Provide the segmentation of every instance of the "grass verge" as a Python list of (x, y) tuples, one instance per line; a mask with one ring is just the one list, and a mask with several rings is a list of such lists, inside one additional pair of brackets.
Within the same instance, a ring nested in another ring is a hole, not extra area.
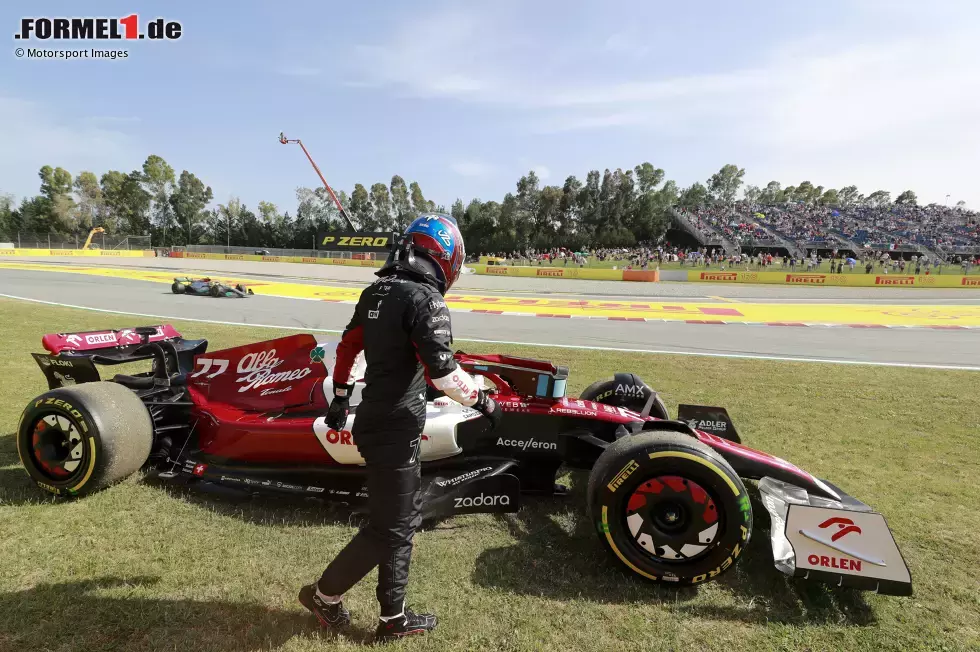
[[(746, 443), (788, 459), (836, 483), (885, 514), (912, 571), (916, 593), (911, 599), (877, 596), (788, 579), (772, 568), (766, 514), (757, 512), (757, 531), (738, 566), (719, 582), (688, 590), (660, 589), (621, 574), (601, 550), (584, 512), (585, 473), (570, 474), (571, 497), (533, 500), (516, 516), (473, 515), (448, 520), (417, 535), (409, 602), (434, 610), (443, 619), (436, 636), (405, 642), (404, 649), (570, 650), (852, 650), (973, 649), (980, 644), (980, 547), (976, 511), (980, 498), (979, 403), (975, 373), (647, 355), (514, 347), (506, 351), (570, 365), (570, 395), (613, 371), (635, 371), (662, 393), (672, 411), (679, 401), (727, 405)], [(201, 651), (354, 649), (367, 639), (376, 619), (372, 577), (348, 595), (356, 625), (349, 636), (321, 635), (294, 598), (299, 586), (312, 580), (355, 531), (358, 520), (342, 509), (282, 499), (233, 500), (136, 478), (72, 504), (53, 501), (34, 489), (19, 465), (12, 434), (23, 406), (46, 386), (28, 352), (38, 350), (42, 333), (134, 325), (134, 318), (0, 300), (0, 357), (5, 363), (0, 395), (0, 650), (192, 650)], [(188, 336), (210, 338), (213, 349), (278, 336), (275, 330), (173, 323)], [(491, 350), (462, 342), (467, 351)]]

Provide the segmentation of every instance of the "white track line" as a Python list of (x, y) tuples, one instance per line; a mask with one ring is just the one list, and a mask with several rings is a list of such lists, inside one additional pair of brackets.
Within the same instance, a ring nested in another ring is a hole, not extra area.
[[(826, 359), (753, 354), (713, 353), (689, 351), (624, 348), (515, 341), (466, 338), (455, 338), (459, 341), (534, 347), (545, 347), (575, 350), (596, 350), (616, 352), (674, 355), (701, 357), (832, 364), (931, 369), (965, 371), (980, 371), (979, 366), (953, 365)], [(342, 333), (342, 330), (235, 322), (103, 309), (5, 294), (0, 293), (0, 298), (4, 298), (60, 307), (103, 313), (152, 318), (176, 321), (195, 322), (231, 326), (261, 328), (307, 332)]]

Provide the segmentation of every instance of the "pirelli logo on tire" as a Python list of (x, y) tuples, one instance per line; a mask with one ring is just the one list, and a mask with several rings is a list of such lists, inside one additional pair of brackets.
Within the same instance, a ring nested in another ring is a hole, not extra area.
[(607, 486), (611, 492), (615, 492), (635, 471), (639, 469), (639, 466), (635, 460), (630, 460), (620, 471)]
[(322, 232), (317, 234), (317, 250), (339, 251), (387, 253), (398, 237), (392, 232)]

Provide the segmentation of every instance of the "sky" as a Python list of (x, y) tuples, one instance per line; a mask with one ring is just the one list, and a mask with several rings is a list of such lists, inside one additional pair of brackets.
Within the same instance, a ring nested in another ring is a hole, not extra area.
[[(299, 148), (277, 143), (278, 132), (302, 139), (335, 189), (390, 180), (394, 173), (419, 182), (427, 198), (448, 206), (457, 198), (499, 199), (533, 168), (545, 184), (561, 185), (569, 174), (583, 179), (590, 169), (629, 168), (648, 160), (682, 186), (703, 181), (727, 162), (746, 168), (745, 182), (762, 186), (774, 179), (786, 185), (806, 180), (832, 188), (856, 183), (862, 192), (915, 190), (921, 203), (963, 200), (975, 210), (980, 204), (980, 2), (868, 0), (706, 2), (502, 0), (494, 2), (344, 2), (304, 0), (221, 2), (48, 2), (8, 0), (0, 5), (0, 35), (6, 29), (9, 53), (0, 56), (0, 191), (21, 197), (39, 192), (38, 168), (47, 163), (73, 172), (137, 169), (149, 153), (160, 155), (179, 172), (187, 168), (213, 188), (215, 204), (238, 196), (250, 208), (265, 199), (294, 214), (296, 186), (316, 187), (318, 180)], [(86, 42), (13, 40), (22, 16), (127, 16), (181, 21), (183, 36), (174, 42)], [(15, 57), (16, 47), (126, 49), (129, 57), (115, 60), (41, 60)]]

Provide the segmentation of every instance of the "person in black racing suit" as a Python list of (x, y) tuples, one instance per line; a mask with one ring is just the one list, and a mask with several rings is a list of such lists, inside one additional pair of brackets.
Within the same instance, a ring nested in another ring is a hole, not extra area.
[(363, 350), (367, 364), (364, 389), (353, 427), (353, 439), (366, 463), (369, 522), (332, 561), (316, 584), (302, 588), (299, 599), (318, 619), (322, 626), (336, 628), (350, 623), (350, 617), (342, 602), (343, 594), (375, 567), (379, 568), (377, 591), (381, 612), (376, 636), (381, 642), (434, 629), (438, 620), (431, 614), (415, 614), (404, 603), (414, 533), (421, 521), (419, 448), (425, 420), (427, 379), (433, 388), (484, 414), (495, 428), (501, 417), (501, 408), (457, 365), (453, 355), (451, 321), (443, 296), (459, 276), (465, 255), (462, 238), (453, 217), (429, 213), (414, 220), (383, 268), (376, 273), (380, 278), (363, 291), (338, 347), (334, 378), (335, 397), (328, 410), (327, 425), (335, 430), (343, 429), (350, 411), (348, 403), (353, 386), (351, 371), (356, 355)]

